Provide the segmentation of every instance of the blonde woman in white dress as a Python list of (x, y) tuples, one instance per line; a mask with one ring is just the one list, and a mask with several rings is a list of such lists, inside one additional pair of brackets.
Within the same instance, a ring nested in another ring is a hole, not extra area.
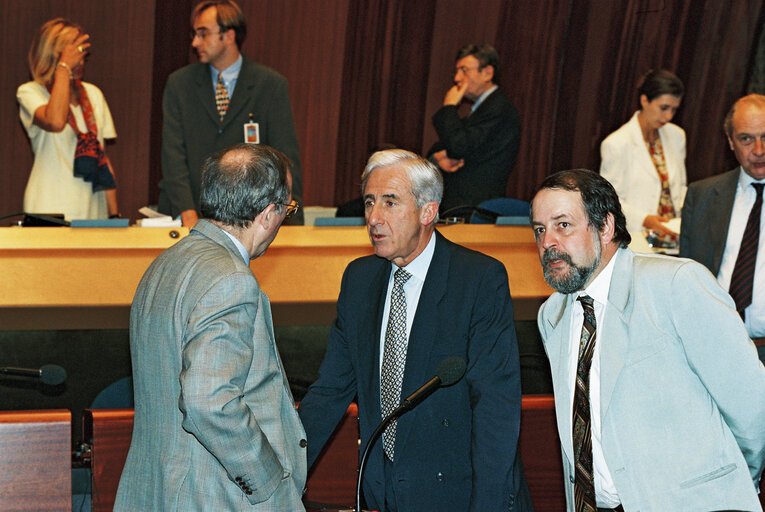
[(62, 18), (55, 18), (42, 25), (34, 38), (29, 54), (29, 64), (33, 80), (18, 87), (17, 92), (21, 121), (29, 137), (34, 155), (34, 162), (24, 195), (24, 211), (39, 213), (63, 213), (67, 220), (119, 217), (113, 168), (103, 150), (105, 139), (116, 138), (116, 133), (111, 114), (102, 92), (95, 85), (81, 81), (86, 56), (90, 47), (89, 36), (77, 25)]

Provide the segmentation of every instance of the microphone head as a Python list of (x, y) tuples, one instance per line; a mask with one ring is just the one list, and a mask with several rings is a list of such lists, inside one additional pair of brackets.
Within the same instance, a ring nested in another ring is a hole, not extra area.
[(466, 367), (465, 360), (457, 356), (453, 356), (445, 359), (440, 363), (436, 370), (436, 376), (441, 380), (441, 386), (449, 386), (459, 381), (465, 373)]
[(63, 383), (66, 379), (67, 375), (65, 369), (57, 365), (43, 365), (40, 369), (40, 379), (43, 384), (55, 386)]

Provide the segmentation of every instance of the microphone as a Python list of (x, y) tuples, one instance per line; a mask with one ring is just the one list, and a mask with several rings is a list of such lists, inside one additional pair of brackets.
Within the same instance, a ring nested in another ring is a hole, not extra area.
[(408, 397), (391, 413), (395, 418), (412, 409), (418, 405), (440, 387), (446, 387), (454, 384), (462, 378), (466, 368), (466, 363), (462, 358), (455, 356), (443, 360), (437, 368), (435, 376), (418, 389)]
[(33, 369), (9, 367), (0, 367), (0, 375), (7, 375), (38, 378), (44, 384), (54, 386), (63, 383), (66, 379), (67, 375), (65, 369), (57, 365), (44, 365), (38, 369)]
[(361, 487), (367, 459), (372, 446), (391, 422), (418, 405), (440, 387), (450, 386), (458, 382), (464, 374), (466, 369), (466, 363), (462, 358), (455, 356), (444, 359), (438, 366), (434, 377), (428, 381), (408, 397), (379, 424), (368, 440), (360, 463), (357, 480), (356, 503), (356, 512), (362, 512), (361, 505)]

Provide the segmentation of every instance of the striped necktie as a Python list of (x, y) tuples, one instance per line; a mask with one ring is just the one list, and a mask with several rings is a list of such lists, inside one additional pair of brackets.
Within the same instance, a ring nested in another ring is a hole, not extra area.
[(756, 198), (750, 213), (741, 242), (737, 259), (733, 270), (729, 292), (735, 303), (737, 309), (743, 320), (745, 316), (745, 310), (752, 302), (752, 298), (755, 266), (759, 242), (761, 215), (763, 200), (763, 183), (751, 183), (756, 191)]
[(590, 369), (596, 341), (596, 322), (594, 310), (594, 300), (585, 294), (576, 299), (581, 302), (584, 314), (584, 320), (581, 333), (574, 399), (573, 404), (572, 433), (575, 469), (574, 496), (576, 512), (597, 512), (594, 484), (589, 385)]

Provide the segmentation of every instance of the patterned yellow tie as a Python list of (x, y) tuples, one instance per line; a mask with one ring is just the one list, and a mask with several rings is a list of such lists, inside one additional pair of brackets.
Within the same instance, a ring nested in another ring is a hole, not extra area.
[(217, 110), (219, 114), (221, 124), (223, 121), (228, 108), (229, 102), (229, 98), (227, 90), (223, 81), (222, 73), (219, 73), (217, 82), (216, 87), (216, 102)]

